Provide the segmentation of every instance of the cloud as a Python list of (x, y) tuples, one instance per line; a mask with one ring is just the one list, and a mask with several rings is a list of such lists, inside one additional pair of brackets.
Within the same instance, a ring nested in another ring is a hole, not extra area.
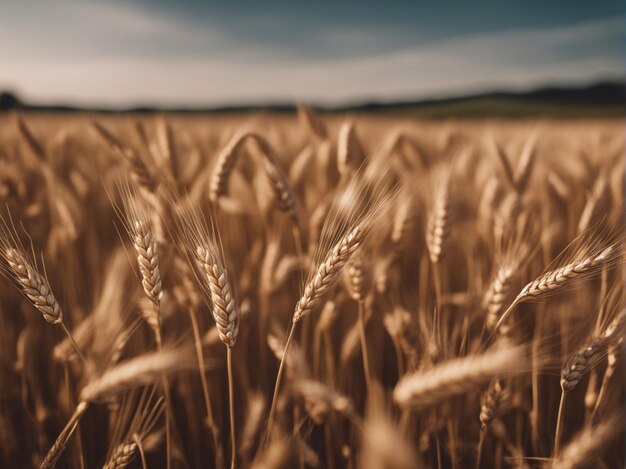
[[(26, 51), (4, 54), (0, 45), (0, 88), (9, 87), (16, 89), (28, 99), (51, 102), (60, 101), (96, 105), (124, 106), (142, 104), (201, 106), (285, 100), (304, 100), (323, 103), (338, 103), (363, 100), (411, 99), (487, 90), (497, 88), (522, 89), (550, 82), (586, 83), (601, 77), (622, 77), (624, 73), (623, 47), (626, 29), (624, 18), (614, 18), (558, 28), (514, 30), (463, 36), (383, 54), (378, 52), (346, 59), (302, 56), (278, 53), (273, 45), (244, 43), (222, 31), (204, 31), (172, 19), (143, 15), (142, 11), (117, 5), (100, 5), (99, 15), (108, 26), (118, 31), (118, 37), (110, 39), (116, 46), (101, 45), (102, 53), (70, 54), (61, 47), (47, 58), (35, 58)], [(140, 46), (122, 48), (129, 36), (134, 42), (148, 39), (151, 46), (144, 55)], [(347, 44), (366, 41), (368, 31), (351, 31)], [(91, 40), (106, 39), (105, 31), (92, 35)], [(327, 44), (341, 42), (339, 35)], [(0, 44), (5, 39), (0, 31)], [(94, 51), (92, 44), (85, 50)]]

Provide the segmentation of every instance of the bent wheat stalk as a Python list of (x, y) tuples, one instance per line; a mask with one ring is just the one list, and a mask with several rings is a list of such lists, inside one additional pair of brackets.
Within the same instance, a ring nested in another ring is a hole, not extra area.
[(268, 142), (261, 136), (255, 132), (244, 131), (235, 135), (220, 153), (211, 175), (209, 191), (209, 199), (216, 204), (221, 196), (227, 192), (229, 178), (235, 166), (242, 149), (248, 140), (255, 142), (260, 150), (263, 157), (263, 167), (271, 186), (277, 208), (288, 216), (292, 223), (292, 235), (296, 252), (298, 258), (303, 258), (303, 250), (302, 235), (300, 227), (300, 219), (295, 197), (287, 179), (278, 162), (275, 152)]
[(227, 193), (228, 181), (243, 147), (248, 140), (254, 141), (259, 147), (264, 158), (263, 167), (269, 179), (275, 198), (277, 206), (281, 211), (285, 212), (296, 226), (299, 224), (294, 195), (282, 170), (278, 164), (274, 150), (262, 136), (253, 132), (245, 131), (235, 135), (220, 153), (210, 179), (209, 196), (212, 202), (216, 203), (220, 197)]

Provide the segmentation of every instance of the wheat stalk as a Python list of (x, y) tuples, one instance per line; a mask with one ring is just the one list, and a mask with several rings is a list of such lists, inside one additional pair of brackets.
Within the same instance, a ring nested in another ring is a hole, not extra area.
[(227, 371), (229, 387), (229, 406), (231, 437), (231, 468), (235, 467), (236, 455), (234, 393), (234, 383), (232, 371), (232, 350), (237, 341), (239, 330), (239, 315), (224, 263), (219, 235), (214, 225), (211, 225), (211, 233), (198, 213), (188, 203), (182, 207), (180, 221), (183, 239), (190, 257), (198, 268), (200, 274), (198, 279), (202, 284), (204, 292), (208, 293), (211, 305), (212, 313), (221, 342), (227, 347)]
[(333, 286), (341, 272), (342, 268), (346, 265), (350, 258), (359, 247), (366, 233), (364, 225), (358, 224), (353, 228), (333, 247), (324, 260), (318, 267), (312, 279), (306, 286), (303, 295), (297, 303), (294, 312), (286, 343), (279, 367), (269, 414), (266, 435), (270, 435), (271, 431), (277, 398), (280, 387), (285, 362), (297, 323), (310, 314), (312, 310), (320, 301), (323, 295)]
[(349, 295), (355, 302), (360, 303), (365, 301), (365, 297), (370, 286), (370, 278), (369, 271), (366, 266), (364, 256), (357, 251), (354, 255), (352, 255), (343, 272), (344, 276), (344, 283)]

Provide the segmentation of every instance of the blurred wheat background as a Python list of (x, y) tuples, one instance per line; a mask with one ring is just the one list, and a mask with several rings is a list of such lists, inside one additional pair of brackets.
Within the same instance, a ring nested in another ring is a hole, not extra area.
[(620, 121), (424, 121), (362, 116), (321, 116), (301, 105), (298, 115), (237, 117), (4, 115), (0, 127), (0, 191), (4, 203), (2, 223), (1, 344), (0, 458), (3, 467), (223, 467), (231, 463), (237, 467), (619, 467), (623, 465), (623, 345), (625, 315), (622, 294), (623, 165), (624, 137)]

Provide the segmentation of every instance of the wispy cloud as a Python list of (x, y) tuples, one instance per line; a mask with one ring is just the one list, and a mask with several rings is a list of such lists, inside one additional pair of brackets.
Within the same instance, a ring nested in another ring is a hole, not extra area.
[[(287, 39), (281, 48), (274, 44), (250, 43), (220, 28), (209, 29), (123, 4), (94, 4), (73, 9), (63, 2), (60, 12), (69, 14), (72, 25), (77, 18), (85, 18), (82, 24), (64, 31), (61, 24), (51, 27), (44, 22), (45, 9), (29, 19), (27, 31), (18, 31), (25, 26), (18, 21), (8, 28), (0, 27), (0, 88), (8, 87), (19, 90), (27, 99), (50, 102), (64, 101), (88, 104), (121, 106), (145, 103), (168, 105), (205, 105), (282, 100), (305, 100), (328, 103), (375, 99), (381, 100), (413, 98), (462, 93), (497, 88), (526, 88), (550, 82), (586, 82), (602, 77), (624, 76), (623, 44), (626, 40), (626, 18), (612, 18), (557, 28), (524, 29), (467, 35), (421, 45), (417, 44), (392, 53), (382, 53), (371, 43), (372, 52), (345, 59), (303, 54), (291, 48)], [(317, 46), (367, 49), (369, 43), (384, 37), (384, 30), (354, 29), (344, 33), (328, 31), (318, 39)], [(37, 17), (43, 26), (38, 30)]]

